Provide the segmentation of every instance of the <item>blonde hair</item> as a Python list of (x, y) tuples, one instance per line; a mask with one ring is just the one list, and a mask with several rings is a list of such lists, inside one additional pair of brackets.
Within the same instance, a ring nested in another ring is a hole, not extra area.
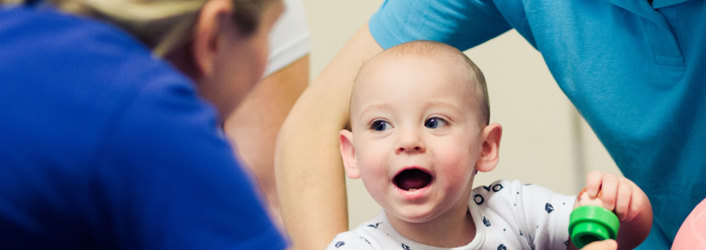
[[(355, 88), (359, 77), (364, 68), (372, 61), (377, 58), (385, 56), (394, 56), (399, 57), (411, 55), (430, 57), (438, 57), (442, 55), (448, 55), (455, 59), (459, 60), (462, 65), (467, 69), (467, 75), (469, 82), (475, 88), (474, 92), (480, 109), (480, 119), (485, 125), (489, 125), (490, 117), (489, 96), (485, 78), (479, 67), (467, 56), (456, 48), (446, 44), (438, 42), (425, 40), (417, 40), (400, 44), (387, 49), (364, 62), (357, 74), (354, 80), (354, 84), (353, 88)], [(354, 100), (351, 96), (351, 102)], [(353, 94), (356, 93), (354, 89)]]
[[(190, 33), (197, 19), (201, 9), (208, 0), (45, 0), (58, 9), (68, 13), (95, 18), (115, 24), (135, 36), (152, 49), (153, 53), (159, 56), (163, 56), (169, 52), (190, 42)], [(259, 23), (259, 18), (269, 0), (231, 0), (236, 7), (233, 16), (235, 22), (244, 34), (248, 35), (256, 29)], [(10, 3), (19, 4), (28, 1), (24, 0), (0, 0), (0, 4)]]

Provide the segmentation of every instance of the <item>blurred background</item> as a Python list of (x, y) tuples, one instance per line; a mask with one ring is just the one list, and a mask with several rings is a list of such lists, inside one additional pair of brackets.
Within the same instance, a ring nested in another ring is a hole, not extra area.
[[(560, 193), (575, 194), (583, 187), (586, 173), (592, 170), (621, 174), (614, 162), (583, 119), (560, 90), (547, 68), (541, 55), (515, 31), (511, 30), (496, 38), (465, 52), (484, 72), (489, 88), (491, 115), (491, 121), (503, 125), (503, 135), (500, 148), (500, 161), (496, 169), (489, 173), (479, 173), (474, 180), (474, 186), (485, 185), (499, 179), (519, 179), (523, 182), (541, 185)], [(310, 74), (314, 80), (342, 46), (369, 18), (382, 5), (383, 0), (325, 0), (302, 0), (305, 8), (312, 41)], [(349, 218), (350, 227), (354, 228), (378, 213), (381, 209), (367, 193), (360, 180), (347, 179)]]

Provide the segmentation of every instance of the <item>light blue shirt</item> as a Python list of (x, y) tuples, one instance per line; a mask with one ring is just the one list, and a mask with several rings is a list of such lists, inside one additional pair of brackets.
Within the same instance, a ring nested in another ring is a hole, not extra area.
[(560, 87), (586, 119), (610, 153), (625, 176), (636, 182), (648, 195), (652, 203), (655, 217), (654, 226), (645, 247), (667, 249), (683, 220), (694, 206), (706, 197), (706, 2), (694, 0), (655, 0), (651, 6), (647, 0), (582, 0), (560, 1), (500, 0), (465, 0), (421, 1), (387, 0), (370, 21), (371, 34), (384, 49), (409, 40), (434, 40), (448, 43), (462, 50), (469, 49), (514, 27), (529, 43), (541, 52), (550, 70)]

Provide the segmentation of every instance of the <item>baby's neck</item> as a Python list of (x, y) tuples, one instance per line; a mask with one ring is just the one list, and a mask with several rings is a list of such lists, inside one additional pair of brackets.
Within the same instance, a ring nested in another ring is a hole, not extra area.
[(426, 245), (438, 247), (443, 247), (447, 248), (464, 246), (468, 244), (474, 239), (476, 230), (470, 213), (467, 209), (463, 214), (458, 213), (454, 214), (450, 212), (440, 216), (430, 221), (422, 223), (412, 223), (401, 220), (392, 216), (388, 215), (388, 219), (393, 227), (398, 233), (407, 238)]

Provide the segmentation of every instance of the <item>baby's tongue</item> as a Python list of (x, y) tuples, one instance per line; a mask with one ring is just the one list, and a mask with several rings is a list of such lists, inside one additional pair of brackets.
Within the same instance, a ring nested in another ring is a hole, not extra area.
[(394, 179), (395, 185), (404, 190), (420, 189), (428, 185), (431, 180), (431, 176), (425, 172), (418, 169), (409, 169), (411, 170), (406, 170), (398, 174)]

